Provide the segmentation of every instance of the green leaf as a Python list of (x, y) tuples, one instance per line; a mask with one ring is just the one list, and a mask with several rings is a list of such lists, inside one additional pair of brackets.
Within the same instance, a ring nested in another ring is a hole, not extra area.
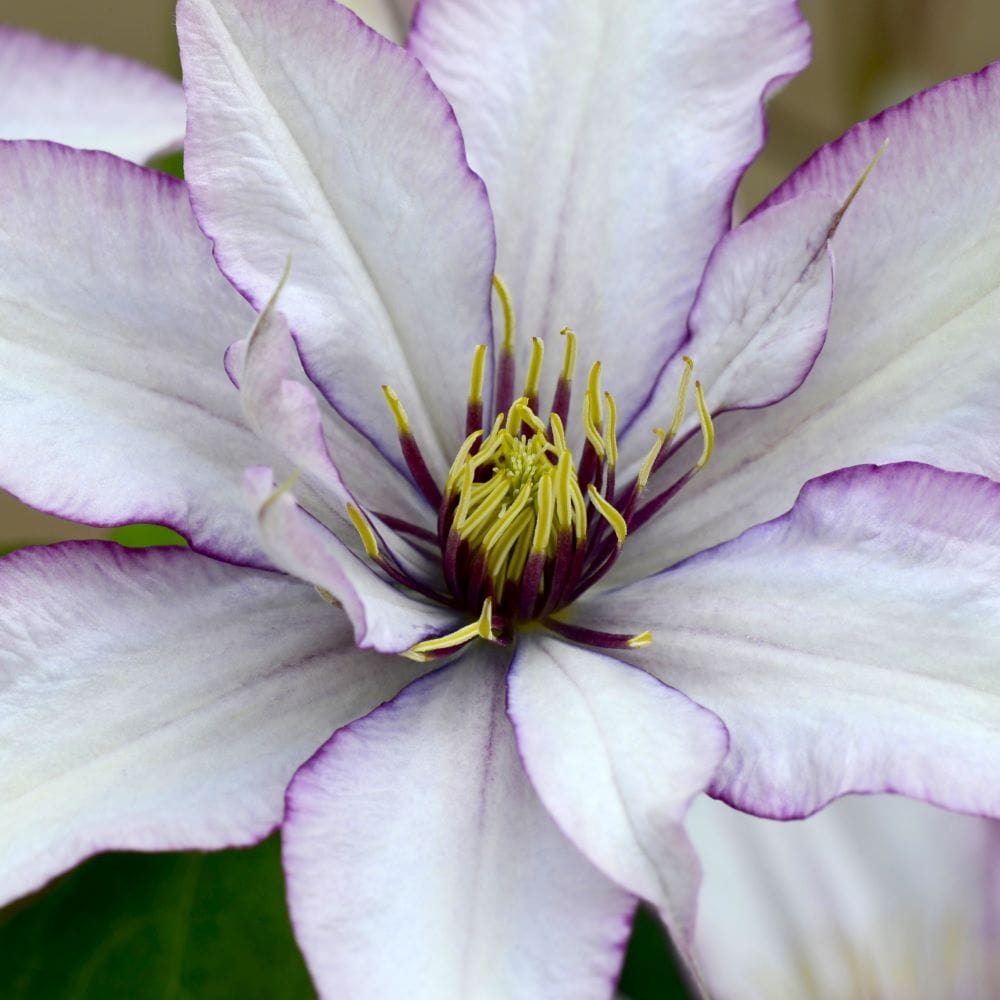
[(285, 908), (278, 840), (276, 835), (255, 848), (204, 854), (110, 854), (93, 858), (37, 896), (0, 912), (0, 996), (8, 1000), (230, 1000), (234, 997), (295, 999), (315, 996), (305, 966), (295, 944)]

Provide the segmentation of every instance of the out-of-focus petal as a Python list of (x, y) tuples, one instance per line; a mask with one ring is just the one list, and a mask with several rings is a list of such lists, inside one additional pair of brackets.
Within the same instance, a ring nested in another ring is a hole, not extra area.
[(200, 549), (234, 561), (265, 564), (240, 488), (243, 467), (271, 458), (245, 423), (237, 395), (221, 367), (225, 346), (253, 323), (253, 313), (214, 268), (209, 245), (194, 221), (183, 184), (101, 153), (76, 151), (46, 142), (0, 143), (0, 215), (3, 227), (0, 257), (0, 484), (34, 507), (78, 521), (103, 525), (151, 521), (173, 526)]
[[(526, 349), (530, 336), (549, 338), (560, 355), (558, 330), (568, 324), (580, 335), (581, 361), (603, 357), (607, 387), (616, 394), (623, 427), (635, 416), (662, 365), (684, 337), (686, 318), (710, 250), (730, 226), (731, 201), (736, 182), (763, 142), (762, 98), (779, 82), (804, 68), (809, 54), (808, 29), (791, 0), (725, 0), (721, 2), (640, 0), (623, 8), (605, 0), (517, 0), (500, 4), (486, 0), (423, 0), (417, 11), (408, 43), (453, 104), (468, 144), (470, 164), (485, 180), (497, 222), (498, 272), (511, 288)], [(549, 365), (550, 381), (559, 366)]]
[(731, 748), (714, 781), (713, 793), (749, 812), (783, 818), (807, 815), (848, 791), (896, 791), (963, 811), (1000, 815), (1000, 788), (996, 780), (1000, 735), (1000, 483), (914, 464), (846, 469), (808, 483), (791, 512), (648, 580), (580, 601), (572, 613), (593, 628), (652, 628), (656, 642), (630, 656), (721, 718), (730, 732)]
[(100, 149), (140, 163), (181, 147), (185, 129), (185, 104), (181, 84), (156, 70), (120, 56), (87, 47), (53, 41), (24, 30), (0, 26), (0, 139), (46, 139), (78, 147)]
[(634, 900), (599, 873), (557, 829), (524, 773), (505, 712), (503, 654), (479, 649), (405, 689), (394, 701), (339, 732), (296, 776), (289, 789), (284, 834), (284, 853), (291, 917), (315, 981), (323, 996), (405, 996), (420, 1000), (513, 1000), (605, 998), (612, 993)]
[(1000, 912), (1000, 826), (994, 821), (958, 815), (897, 796), (866, 796), (841, 799), (806, 821), (784, 822), (754, 818), (703, 796), (691, 809), (688, 826), (705, 871), (698, 908), (697, 951), (713, 997), (723, 1000), (763, 1000), (807, 996), (987, 1000), (1000, 994)]
[(284, 789), (297, 767), (336, 729), (391, 697), (419, 671), (411, 663), (355, 650), (345, 615), (321, 601), (312, 588), (272, 573), (230, 566), (182, 549), (126, 550), (107, 543), (69, 543), (55, 547), (25, 550), (0, 559), (0, 897), (6, 901), (34, 889), (91, 853), (108, 849), (169, 850), (246, 845), (264, 836), (281, 820)]
[(268, 299), (290, 253), (293, 267), (280, 303), (298, 340), (308, 374), (345, 417), (378, 444), (385, 455), (402, 468), (394, 424), (379, 386), (388, 382), (400, 395), (433, 471), (442, 478), (462, 439), (470, 365), (475, 345), (491, 336), (490, 300), (494, 255), (492, 218), (483, 184), (466, 165), (463, 142), (452, 112), (417, 60), (371, 31), (342, 6), (305, 0), (182, 0), (178, 18), (189, 112), (185, 167), (201, 224), (214, 240), (217, 260), (236, 286), (259, 306)]
[(509, 710), (523, 762), (538, 794), (568, 837), (615, 882), (657, 906), (682, 949), (692, 936), (700, 867), (682, 825), (689, 803), (708, 785), (728, 746), (725, 730), (718, 718), (644, 672), (612, 657), (549, 637), (526, 638), (519, 644), (509, 678)]

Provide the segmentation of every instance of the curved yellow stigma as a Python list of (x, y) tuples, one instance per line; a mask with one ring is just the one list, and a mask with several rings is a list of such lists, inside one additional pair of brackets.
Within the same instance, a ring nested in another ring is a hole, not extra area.
[(694, 362), (689, 356), (683, 356), (684, 369), (679, 385), (673, 418), (667, 433), (667, 440), (672, 442), (680, 429), (685, 414), (688, 388), (693, 370)]
[(487, 348), (485, 344), (478, 344), (474, 352), (470, 380), (470, 387), (468, 401), (470, 406), (481, 404), (483, 399), (482, 391), (484, 383)]
[(390, 386), (383, 384), (381, 388), (394, 418), (397, 428), (397, 432), (401, 435), (410, 435), (410, 427), (407, 413), (395, 391)]
[(399, 655), (418, 662), (426, 662), (434, 658), (432, 654), (446, 652), (461, 646), (476, 638), (488, 640), (493, 639), (492, 622), (492, 600), (486, 597), (479, 619), (452, 632), (429, 640), (419, 642)]
[(705, 466), (710, 459), (713, 452), (715, 439), (714, 426), (710, 412), (705, 402), (703, 391), (700, 382), (695, 383), (695, 395), (697, 408), (703, 436), (703, 450), (695, 468), (699, 470)]
[(619, 548), (623, 545), (627, 534), (627, 525), (621, 513), (598, 492), (595, 486), (592, 484), (588, 486), (588, 493), (597, 510), (611, 526), (616, 536)]
[(576, 363), (577, 353), (577, 339), (573, 330), (568, 327), (564, 327), (559, 333), (566, 338), (566, 342), (563, 368), (561, 374), (561, 379), (567, 383), (572, 381)]
[(513, 351), (515, 335), (515, 321), (512, 301), (508, 289), (500, 277), (494, 273), (492, 281), (493, 287), (500, 301), (503, 315), (504, 329), (503, 349), (508, 353)]
[(366, 555), (370, 558), (377, 560), (380, 555), (377, 540), (373, 530), (358, 508), (352, 503), (347, 503), (347, 512), (364, 545)]

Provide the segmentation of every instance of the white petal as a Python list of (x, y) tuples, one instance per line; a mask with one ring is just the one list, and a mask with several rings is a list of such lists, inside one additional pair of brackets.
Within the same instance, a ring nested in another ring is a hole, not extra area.
[(808, 484), (790, 513), (648, 580), (579, 603), (573, 613), (595, 628), (653, 629), (654, 644), (633, 656), (660, 678), (716, 713), (730, 730), (731, 748), (714, 781), (713, 792), (750, 812), (777, 817), (805, 816), (847, 791), (896, 791), (962, 810), (1000, 815), (1000, 788), (996, 780), (1000, 736), (1000, 485), (980, 477), (903, 464), (843, 470)]
[[(823, 347), (833, 292), (833, 263), (827, 248), (841, 205), (830, 197), (809, 194), (761, 213), (726, 235), (716, 247), (705, 272), (689, 321), (689, 335), (681, 350), (694, 361), (694, 376), (703, 386), (708, 407), (713, 414), (733, 409), (767, 406), (795, 391), (807, 376)], [(662, 374), (653, 397), (623, 449), (636, 465), (649, 447), (648, 432), (655, 422), (670, 425), (685, 362), (681, 356), (675, 356)], [(642, 565), (657, 570), (658, 550), (648, 545), (627, 549), (627, 556), (638, 555)], [(699, 427), (694, 405), (687, 399), (688, 416), (679, 429), (680, 440)], [(649, 491), (655, 495), (656, 480)]]
[(297, 937), (322, 996), (408, 997), (417, 1000), (581, 1000), (611, 995), (634, 901), (589, 864), (555, 826), (524, 774), (504, 708), (503, 657), (479, 649), (406, 689), (396, 700), (338, 733), (296, 776), (290, 788), (284, 832), (284, 853), (290, 907)]
[(100, 153), (82, 152), (46, 143), (0, 144), (0, 211), (4, 230), (0, 258), (0, 484), (33, 506), (78, 521), (104, 525), (156, 520), (174, 527), (201, 549), (231, 560), (264, 563), (252, 519), (247, 515), (241, 489), (242, 467), (271, 457), (244, 423), (237, 394), (223, 372), (222, 358), (226, 345), (250, 328), (253, 313), (214, 268), (209, 245), (195, 223), (183, 184)]
[(454, 106), (467, 141), (471, 165), (485, 179), (498, 225), (498, 272), (511, 287), (526, 347), (530, 336), (552, 338), (560, 355), (558, 330), (569, 324), (581, 337), (581, 361), (603, 356), (606, 385), (616, 396), (623, 427), (636, 414), (662, 365), (683, 339), (687, 315), (711, 248), (729, 227), (733, 189), (763, 140), (762, 98), (776, 83), (803, 68), (808, 58), (808, 30), (789, 0), (641, 1), (629, 3), (626, 16), (616, 4), (594, 0), (565, 3), (554, 0), (426, 0), (419, 6), (408, 43)]
[(705, 869), (698, 914), (697, 949), (712, 996), (722, 1000), (759, 1000), (808, 996), (988, 1000), (1000, 991), (1000, 969), (996, 964), (1000, 938), (995, 911), (1000, 885), (1000, 824), (955, 814), (897, 796), (866, 796), (841, 799), (806, 821), (783, 822), (753, 818), (703, 796), (692, 808), (688, 827)]
[(657, 906), (682, 949), (692, 936), (700, 867), (681, 824), (690, 802), (708, 785), (728, 746), (725, 729), (716, 717), (642, 671), (609, 656), (548, 637), (526, 638), (518, 646), (509, 680), (509, 709), (524, 765), (543, 802), (564, 831), (599, 868), (625, 888)]
[(492, 223), (483, 183), (469, 170), (452, 112), (416, 60), (374, 33), (341, 6), (309, 0), (183, 0), (178, 12), (189, 116), (185, 168), (201, 223), (214, 240), (216, 256), (227, 275), (259, 305), (269, 297), (290, 253), (294, 262), (281, 302), (301, 346), (307, 372), (346, 418), (370, 437), (391, 460), (401, 465), (395, 428), (379, 386), (389, 382), (408, 408), (415, 435), (435, 472), (442, 478), (463, 437), (469, 370), (475, 345), (490, 338), (490, 291), (494, 251)]
[(376, 572), (372, 563), (366, 564), (333, 533), (301, 507), (290, 489), (275, 483), (271, 470), (264, 467), (254, 467), (246, 471), (246, 486), (257, 512), (257, 522), (265, 551), (274, 564), (289, 573), (324, 589), (342, 604), (355, 629), (356, 642), (362, 647), (397, 653), (430, 636), (449, 632), (463, 624), (457, 612), (415, 599), (413, 592), (405, 592), (387, 582)]
[(181, 147), (185, 126), (184, 96), (180, 84), (158, 71), (125, 58), (86, 47), (55, 42), (26, 31), (5, 27), (0, 28), (0, 139), (46, 139), (79, 147), (101, 149), (140, 163)]
[(670, 526), (657, 534), (672, 560), (717, 543), (786, 509), (805, 479), (860, 462), (922, 461), (945, 468), (1000, 477), (1000, 393), (1000, 352), (996, 350), (1000, 289), (1000, 201), (986, 194), (995, 188), (1000, 145), (995, 112), (1000, 98), (1000, 67), (993, 66), (976, 75), (947, 82), (856, 128), (819, 153), (780, 190), (777, 200), (821, 190), (843, 198), (887, 137), (890, 142), (832, 240), (838, 273), (828, 337), (817, 364), (801, 389), (779, 405), (760, 412), (727, 415), (717, 423), (717, 451), (703, 474), (670, 505)]
[(311, 588), (275, 574), (230, 566), (182, 549), (125, 550), (105, 543), (69, 544), (25, 551), (0, 559), (0, 815), (0, 899), (8, 900), (33, 889), (93, 852), (114, 849), (157, 850), (225, 847), (256, 842), (280, 822), (285, 787), (295, 770), (333, 731), (393, 695), (417, 673), (412, 664), (355, 650), (344, 614), (322, 602)]

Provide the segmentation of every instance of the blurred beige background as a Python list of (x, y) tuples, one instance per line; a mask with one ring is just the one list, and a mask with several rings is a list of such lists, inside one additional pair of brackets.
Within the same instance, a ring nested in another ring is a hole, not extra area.
[[(834, 138), (853, 123), (940, 80), (976, 69), (1000, 57), (1000, 2), (990, 0), (801, 0), (802, 9), (814, 28), (814, 63), (771, 103), (769, 144), (745, 180), (739, 204), (745, 209), (753, 206), (817, 146)], [(173, 0), (88, 0), (87, 4), (60, 0), (2, 0), (0, 20), (71, 41), (85, 42), (133, 56), (177, 75), (180, 67), (173, 32)], [(0, 546), (65, 538), (102, 536), (102, 532), (50, 518), (28, 510), (0, 491)], [(377, 0), (356, 0), (379, 29), (392, 34), (393, 22), (377, 10)]]

